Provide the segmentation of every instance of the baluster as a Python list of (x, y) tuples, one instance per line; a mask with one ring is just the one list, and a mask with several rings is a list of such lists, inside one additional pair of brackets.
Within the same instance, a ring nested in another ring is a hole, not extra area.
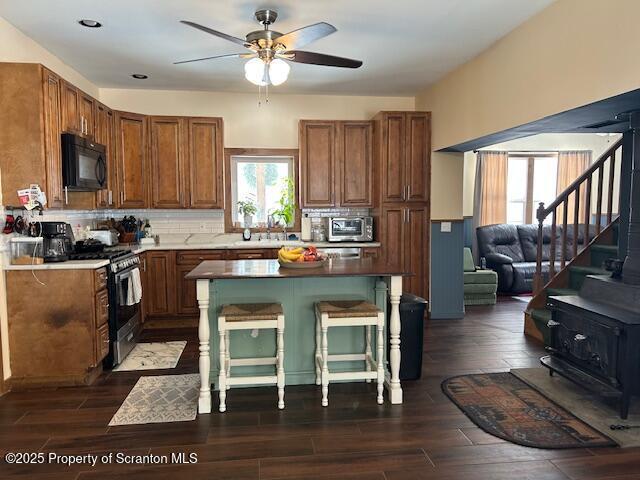
[(574, 214), (573, 237), (573, 254), (572, 258), (576, 257), (578, 252), (579, 230), (579, 220), (580, 198), (580, 184), (574, 191)]
[(591, 210), (591, 202), (592, 180), (592, 173), (587, 178), (586, 184), (585, 205), (585, 210), (584, 217), (585, 229), (584, 236), (585, 248), (589, 241), (590, 232)]
[(556, 213), (557, 207), (552, 210), (551, 236), (550, 243), (550, 252), (549, 259), (550, 263), (549, 280), (553, 279), (555, 276), (556, 247), (556, 240), (557, 228)]
[(603, 192), (603, 182), (604, 164), (601, 164), (598, 170), (598, 182), (596, 214), (596, 232), (598, 235), (601, 231), (602, 202)]
[(567, 231), (568, 209), (568, 196), (564, 198), (563, 207), (563, 219), (562, 240), (561, 245), (562, 249), (561, 254), (561, 269), (564, 269), (566, 264), (567, 239)]
[(538, 226), (537, 248), (536, 257), (536, 268), (534, 280), (534, 288), (536, 294), (541, 291), (543, 287), (542, 282), (542, 258), (543, 236), (543, 225), (545, 214), (544, 203), (540, 202), (537, 212)]
[(613, 202), (614, 180), (615, 174), (616, 152), (614, 151), (610, 157), (609, 170), (608, 196), (607, 217), (607, 225), (611, 224), (612, 220)]

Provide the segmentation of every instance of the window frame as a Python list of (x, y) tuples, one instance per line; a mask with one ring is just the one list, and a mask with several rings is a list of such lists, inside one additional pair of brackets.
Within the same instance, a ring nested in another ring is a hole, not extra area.
[[(536, 214), (537, 206), (533, 205), (534, 201), (533, 197), (534, 189), (534, 177), (535, 159), (547, 157), (552, 158), (557, 158), (560, 153), (556, 151), (550, 152), (513, 152), (509, 151), (507, 162), (512, 158), (523, 158), (527, 159), (527, 179), (525, 205), (524, 218), (524, 225), (537, 223)], [(507, 197), (507, 206), (510, 200)], [(557, 175), (556, 177), (556, 187), (557, 185)]]
[[(224, 148), (224, 155), (225, 204), (224, 215), (226, 233), (240, 233), (245, 229), (241, 226), (236, 226), (233, 222), (233, 210), (236, 206), (232, 205), (233, 201), (232, 192), (233, 188), (232, 179), (231, 158), (236, 156), (247, 157), (290, 157), (292, 160), (292, 164), (296, 204), (293, 226), (288, 227), (287, 232), (299, 232), (301, 228), (300, 225), (301, 214), (299, 196), (299, 153), (297, 149), (241, 148)], [(251, 232), (267, 232), (267, 227), (251, 227)], [(279, 231), (281, 227), (276, 227), (275, 231)]]

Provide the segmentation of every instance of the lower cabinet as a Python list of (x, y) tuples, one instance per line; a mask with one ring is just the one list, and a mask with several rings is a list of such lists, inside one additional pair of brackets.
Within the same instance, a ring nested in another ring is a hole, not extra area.
[[(35, 275), (29, 270), (6, 271), (10, 363), (12, 371), (12, 389), (28, 388), (39, 385), (48, 386), (58, 386), (91, 384), (102, 371), (101, 362), (108, 353), (109, 345), (108, 313), (109, 301), (105, 283), (107, 273), (105, 268), (94, 270), (38, 270)], [(24, 298), (27, 291), (31, 300)]]
[(147, 278), (147, 289), (146, 296), (143, 291), (143, 298), (146, 297), (145, 308), (147, 315), (151, 316), (160, 315), (175, 315), (176, 311), (175, 257), (176, 259), (175, 251), (152, 251), (146, 252)]

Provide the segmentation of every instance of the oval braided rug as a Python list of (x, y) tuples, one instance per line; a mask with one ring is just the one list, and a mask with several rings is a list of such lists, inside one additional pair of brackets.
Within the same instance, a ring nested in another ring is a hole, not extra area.
[(510, 373), (497, 373), (461, 375), (444, 380), (442, 384), (443, 392), (479, 427), (488, 433), (513, 443), (531, 447), (552, 449), (615, 446), (615, 442), (577, 418), (565, 409), (554, 403)]

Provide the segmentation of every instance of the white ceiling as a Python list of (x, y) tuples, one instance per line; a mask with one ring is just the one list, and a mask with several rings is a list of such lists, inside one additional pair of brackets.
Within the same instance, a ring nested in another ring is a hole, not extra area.
[[(0, 0), (0, 15), (100, 87), (139, 88), (254, 92), (256, 88), (243, 78), (243, 59), (222, 59), (183, 65), (172, 65), (173, 61), (244, 51), (239, 46), (180, 24), (179, 20), (190, 20), (238, 37), (260, 27), (252, 17), (257, 8), (271, 8), (278, 11), (279, 17), (272, 29), (284, 33), (318, 21), (325, 21), (337, 26), (337, 32), (308, 46), (303, 49), (363, 60), (364, 66), (357, 70), (294, 64), (288, 82), (276, 89), (278, 93), (373, 95), (413, 95), (483, 50), (527, 19), (549, 5), (552, 0), (176, 0)], [(82, 28), (76, 21), (84, 18), (100, 21), (104, 27), (96, 29)], [(131, 79), (131, 73), (145, 73), (151, 78), (143, 81)]]

